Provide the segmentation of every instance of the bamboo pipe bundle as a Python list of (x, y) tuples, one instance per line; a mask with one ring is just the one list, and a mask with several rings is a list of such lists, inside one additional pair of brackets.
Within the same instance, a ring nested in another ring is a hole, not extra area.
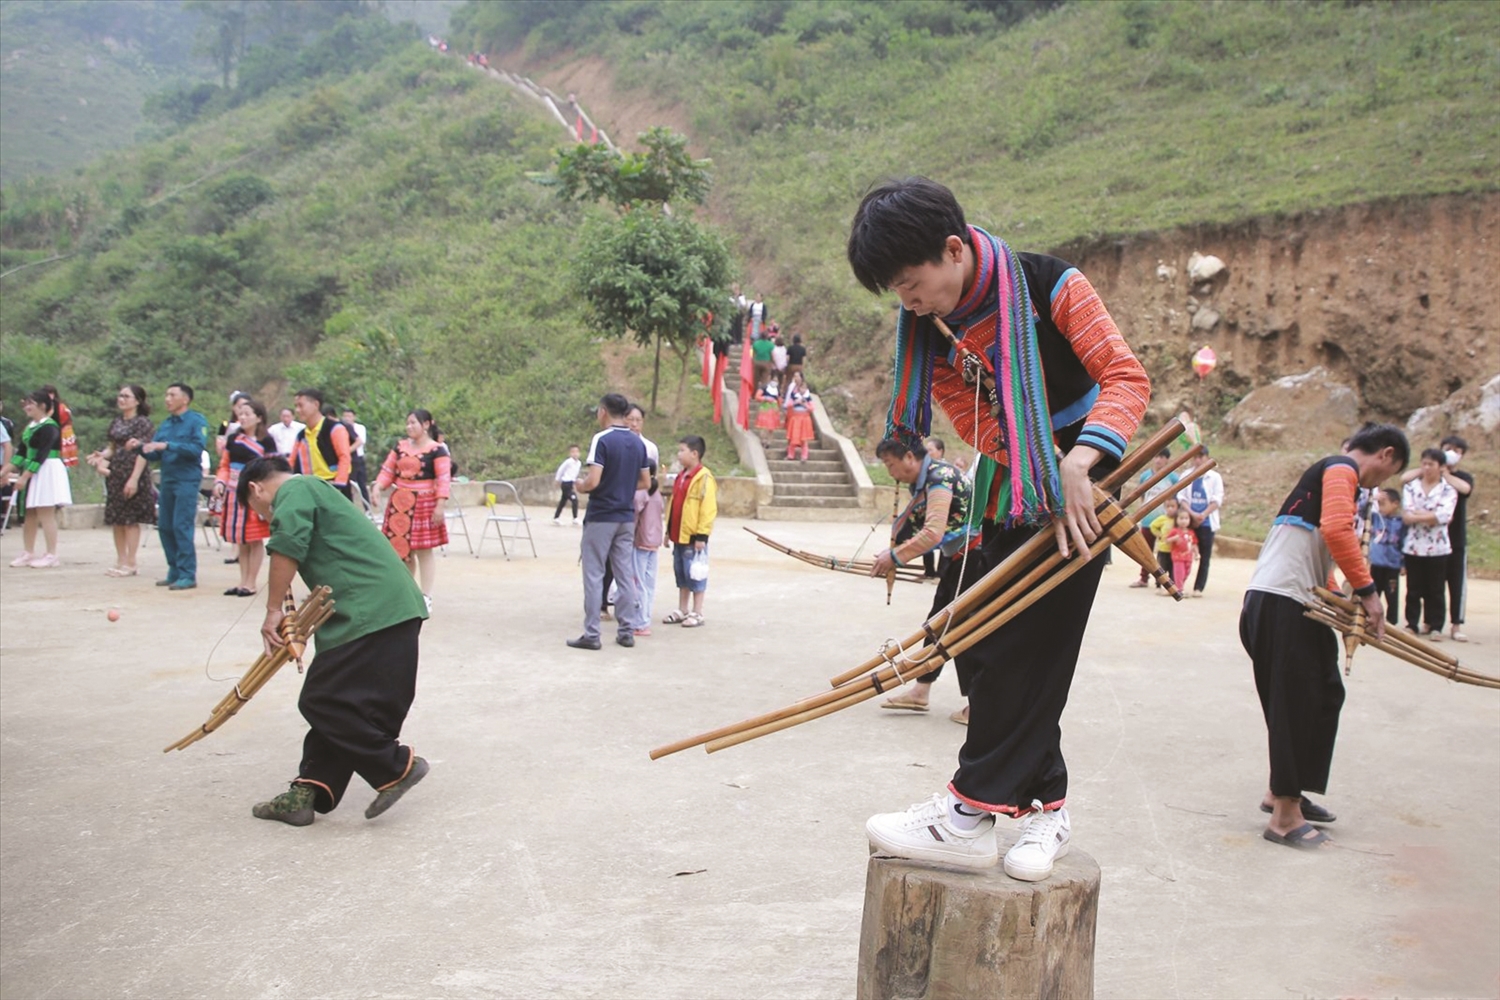
[[(654, 749), (650, 753), (651, 760), (706, 743), (709, 753), (814, 719), (851, 706), (901, 684), (961, 653), (1015, 618), (1080, 568), (1081, 560), (1063, 560), (1050, 533), (1039, 533), (1037, 537), (1050, 547), (1052, 554), (983, 608), (983, 613), (967, 617), (945, 634), (934, 633), (929, 626), (898, 647), (899, 661), (888, 653), (889, 642), (871, 663), (843, 677), (831, 690), (802, 699), (793, 705)], [(1131, 516), (1100, 491), (1106, 501), (1099, 510), (1103, 532), (1090, 547), (1091, 556), (1102, 553), (1110, 544), (1120, 544), (1133, 535), (1138, 539), (1137, 520), (1145, 518), (1143, 511)], [(1185, 482), (1190, 482), (1214, 465), (1210, 461), (1196, 467)], [(1000, 584), (1008, 582), (1027, 567), (1020, 561)], [(989, 580), (1014, 561), (1010, 559), (982, 579)], [(922, 646), (925, 638), (934, 640), (931, 646)]]
[[(836, 557), (820, 555), (802, 550), (793, 549), (770, 538), (745, 525), (744, 530), (752, 534), (758, 541), (776, 550), (808, 564), (821, 568), (869, 577), (874, 566), (873, 559), (857, 559), (843, 560)], [(894, 579), (914, 583), (925, 583), (929, 582), (920, 569), (912, 567), (896, 567)]]
[(1455, 658), (1412, 635), (1395, 629), (1387, 629), (1382, 638), (1377, 640), (1372, 633), (1362, 628), (1355, 609), (1361, 609), (1357, 603), (1322, 587), (1314, 587), (1313, 592), (1317, 599), (1306, 608), (1305, 616), (1335, 629), (1348, 639), (1353, 638), (1360, 644), (1372, 646), (1407, 662), (1456, 682), (1500, 690), (1500, 677), (1485, 674), (1465, 667)]
[(163, 752), (184, 749), (218, 728), (256, 694), (286, 662), (299, 660), (307, 642), (315, 632), (334, 613), (334, 603), (330, 597), (331, 590), (325, 586), (315, 590), (299, 608), (295, 607), (283, 618), (280, 629), (286, 644), (269, 653), (262, 653), (235, 685), (213, 709), (207, 722), (183, 738), (164, 748)]

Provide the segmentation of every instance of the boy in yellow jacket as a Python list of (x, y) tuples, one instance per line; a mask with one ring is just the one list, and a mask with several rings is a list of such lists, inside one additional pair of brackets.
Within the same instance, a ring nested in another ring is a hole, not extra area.
[(701, 462), (707, 447), (702, 437), (689, 434), (680, 440), (677, 457), (682, 469), (674, 483), (665, 541), (673, 546), (673, 569), (679, 592), (679, 608), (665, 617), (664, 622), (690, 628), (702, 626), (704, 622), (702, 611), (707, 584), (706, 572), (694, 579), (692, 566), (701, 553), (705, 570), (707, 545), (717, 514), (717, 481)]

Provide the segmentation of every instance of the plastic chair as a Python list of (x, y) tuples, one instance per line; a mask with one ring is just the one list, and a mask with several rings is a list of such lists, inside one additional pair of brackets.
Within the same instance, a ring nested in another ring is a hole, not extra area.
[[(463, 535), (471, 555), (475, 555), (474, 546), (467, 528), (466, 520), (461, 505), (456, 504), (445, 507), (444, 516), (451, 544), (455, 531), (455, 522)], [(446, 557), (446, 545), (441, 550)]]
[[(475, 556), (479, 557), (490, 525), (494, 525), (497, 538), (500, 542), (506, 559), (510, 559), (502, 525), (512, 524), (511, 543), (517, 545), (523, 525), (534, 558), (538, 558), (524, 505), (514, 485), (506, 481), (484, 481), (482, 487), (488, 512)], [(501, 513), (501, 504), (509, 507), (512, 503), (520, 513)]]

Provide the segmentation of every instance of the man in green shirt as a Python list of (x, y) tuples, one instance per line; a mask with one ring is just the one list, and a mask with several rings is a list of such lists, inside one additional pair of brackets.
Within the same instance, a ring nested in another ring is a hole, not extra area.
[(238, 498), (271, 524), (268, 608), (261, 632), (268, 651), (283, 645), (281, 600), (298, 572), (309, 589), (328, 585), (336, 609), (315, 635), (316, 652), (303, 684), (298, 707), (309, 725), (298, 775), (287, 792), (254, 807), (253, 816), (304, 827), (313, 821), (314, 812), (330, 812), (337, 806), (353, 774), (358, 774), (379, 793), (364, 814), (376, 818), (428, 773), (428, 763), (399, 741), (400, 730), (414, 697), (420, 627), (427, 614), (420, 590), (386, 538), (337, 489), (314, 476), (294, 476), (283, 456), (268, 456), (249, 463), (239, 477)]

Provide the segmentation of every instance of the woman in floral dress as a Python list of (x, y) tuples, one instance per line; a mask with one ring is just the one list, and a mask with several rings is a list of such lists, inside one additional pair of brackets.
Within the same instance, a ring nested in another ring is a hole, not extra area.
[(139, 450), (127, 447), (130, 440), (150, 441), (154, 434), (154, 425), (148, 418), (150, 407), (145, 389), (137, 384), (120, 387), (116, 400), (119, 415), (109, 425), (107, 448), (89, 455), (87, 461), (105, 477), (105, 523), (112, 528), (117, 556), (115, 565), (105, 571), (106, 575), (120, 577), (137, 576), (137, 557), (141, 536), (141, 526), (156, 524), (157, 495), (145, 461)]
[(444, 511), (450, 490), (451, 460), (447, 447), (439, 442), (440, 432), (429, 411), (416, 409), (408, 414), (406, 426), (407, 436), (386, 457), (373, 488), (375, 503), (379, 503), (383, 490), (392, 489), (385, 511), (382, 530), (418, 581), (430, 610), (436, 564), (433, 550), (449, 544)]

